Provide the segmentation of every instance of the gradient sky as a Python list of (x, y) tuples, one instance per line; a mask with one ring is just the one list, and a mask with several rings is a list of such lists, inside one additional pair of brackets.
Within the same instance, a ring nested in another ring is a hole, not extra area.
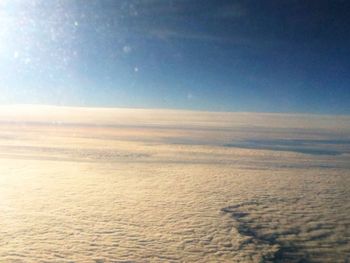
[(139, 0), (99, 1), (67, 0), (57, 1), (1, 0), (0, 8), (0, 104), (19, 104), (23, 103), (88, 106), (162, 108), (178, 108), (223, 111), (286, 112), (301, 112), (339, 114), (350, 114), (350, 1), (294, 1), (257, 1)]

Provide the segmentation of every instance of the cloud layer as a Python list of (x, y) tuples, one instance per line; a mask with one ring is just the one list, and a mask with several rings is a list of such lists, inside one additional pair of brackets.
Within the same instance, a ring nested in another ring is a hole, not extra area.
[[(96, 109), (17, 106), (5, 108), (0, 112), (0, 212), (0, 261), (9, 262), (165, 262), (286, 262), (347, 262), (350, 253), (349, 226), (350, 216), (349, 174), (348, 133), (349, 125), (347, 117), (254, 114), (209, 113), (154, 110)], [(290, 147), (295, 145), (311, 147), (324, 146), (343, 150), (337, 155), (321, 155), (298, 151), (278, 150), (273, 147)], [(234, 141), (252, 144), (256, 147), (227, 147), (222, 145)], [(254, 144), (264, 144), (260, 148)]]

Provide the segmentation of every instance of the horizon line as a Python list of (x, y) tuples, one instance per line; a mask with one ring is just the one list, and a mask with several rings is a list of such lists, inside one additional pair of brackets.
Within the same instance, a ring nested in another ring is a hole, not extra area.
[(234, 111), (216, 110), (200, 109), (182, 108), (178, 108), (174, 107), (174, 108), (147, 107), (115, 106), (105, 106), (83, 105), (71, 105), (53, 104), (19, 103), (14, 103), (12, 104), (0, 104), (0, 107), (41, 107), (64, 108), (89, 109), (96, 109), (105, 110), (109, 109), (139, 110), (168, 111), (191, 112), (201, 113), (224, 114), (254, 114), (277, 115), (282, 115), (315, 116), (343, 117), (350, 117), (350, 113), (348, 114), (327, 113), (305, 112), (279, 111), (238, 111), (240, 110)]

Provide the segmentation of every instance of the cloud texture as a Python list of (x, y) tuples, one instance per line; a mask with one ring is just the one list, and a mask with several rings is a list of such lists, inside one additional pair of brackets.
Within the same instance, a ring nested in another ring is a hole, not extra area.
[[(348, 145), (350, 124), (348, 117), (310, 116), (298, 115), (211, 113), (153, 110), (97, 109), (20, 106), (3, 107), (0, 116), (0, 236), (0, 262), (210, 262), (347, 262), (350, 254), (349, 226), (350, 218), (350, 187)], [(274, 147), (289, 147), (291, 142), (314, 147), (331, 144), (340, 154), (312, 154), (299, 151), (280, 151)], [(266, 144), (273, 147), (230, 147), (224, 145), (234, 141)]]

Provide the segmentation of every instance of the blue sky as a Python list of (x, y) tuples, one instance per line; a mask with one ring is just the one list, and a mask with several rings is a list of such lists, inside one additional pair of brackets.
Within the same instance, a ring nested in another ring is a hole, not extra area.
[(346, 1), (216, 1), (174, 0), (67, 1), (16, 1), (5, 0), (0, 3), (0, 104), (33, 103), (63, 105), (154, 108), (175, 108), (217, 111), (296, 112), (336, 114), (350, 114), (350, 2)]

